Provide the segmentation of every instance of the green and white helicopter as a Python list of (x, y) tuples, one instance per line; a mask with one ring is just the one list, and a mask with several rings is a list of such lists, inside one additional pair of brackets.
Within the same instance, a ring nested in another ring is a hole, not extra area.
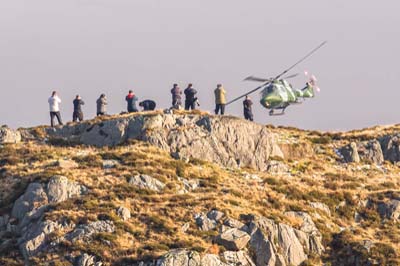
[[(261, 90), (261, 97), (260, 102), (262, 106), (270, 110), (269, 115), (283, 115), (286, 108), (293, 104), (300, 104), (307, 98), (313, 98), (315, 95), (314, 89), (319, 92), (319, 88), (315, 85), (317, 80), (314, 75), (309, 75), (307, 71), (304, 75), (308, 76), (309, 80), (304, 88), (298, 89), (294, 89), (290, 83), (286, 80), (299, 75), (295, 74), (281, 78), (285, 74), (309, 57), (327, 43), (323, 42), (301, 59), (289, 68), (274, 78), (267, 79), (251, 76), (247, 77), (244, 81), (251, 81), (262, 82), (264, 84), (238, 97), (227, 103), (227, 105), (232, 103), (256, 91)], [(281, 112), (276, 114), (274, 110), (281, 110)]]

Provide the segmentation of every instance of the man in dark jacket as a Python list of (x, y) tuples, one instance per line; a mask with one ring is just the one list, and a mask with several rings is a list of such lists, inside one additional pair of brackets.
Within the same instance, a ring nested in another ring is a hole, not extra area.
[(194, 86), (190, 83), (186, 89), (184, 90), (185, 98), (185, 110), (193, 110), (197, 109), (195, 108), (197, 100), (196, 93), (197, 95), (197, 91), (191, 86)]
[(79, 121), (79, 122), (83, 120), (83, 114), (81, 106), (84, 105), (84, 102), (79, 95), (76, 95), (76, 97), (73, 102), (74, 107), (73, 116), (73, 122), (75, 122)]
[(156, 103), (152, 100), (145, 100), (141, 102), (140, 101), (139, 106), (143, 108), (143, 111), (150, 111), (155, 110), (156, 107)]
[(181, 98), (182, 92), (180, 88), (179, 88), (177, 84), (174, 84), (172, 90), (171, 88), (172, 100), (172, 108), (176, 109), (180, 109), (182, 105)]
[(126, 95), (127, 106), (127, 110), (129, 113), (133, 112), (137, 112), (138, 110), (136, 106), (136, 102), (138, 101), (138, 97), (136, 97), (132, 90), (129, 90), (129, 92), (127, 96)]
[(253, 104), (249, 96), (246, 96), (244, 101), (243, 102), (244, 112), (244, 116), (246, 120), (254, 121), (253, 120), (252, 106)]

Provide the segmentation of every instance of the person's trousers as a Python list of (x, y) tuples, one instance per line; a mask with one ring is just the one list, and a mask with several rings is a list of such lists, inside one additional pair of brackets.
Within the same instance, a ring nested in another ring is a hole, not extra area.
[(50, 112), (51, 123), (51, 127), (54, 127), (54, 117), (56, 117), (58, 121), (59, 126), (60, 125), (63, 125), (61, 118), (60, 112)]
[(246, 120), (253, 121), (253, 116), (252, 112), (248, 110), (244, 110), (244, 116)]
[(193, 100), (191, 101), (185, 101), (185, 110), (195, 110), (195, 106), (196, 102)]
[(216, 104), (215, 114), (218, 114), (220, 112), (221, 115), (224, 115), (225, 111), (225, 104)]
[(74, 111), (73, 114), (73, 122), (82, 121), (83, 121), (83, 114), (82, 112), (78, 112)]

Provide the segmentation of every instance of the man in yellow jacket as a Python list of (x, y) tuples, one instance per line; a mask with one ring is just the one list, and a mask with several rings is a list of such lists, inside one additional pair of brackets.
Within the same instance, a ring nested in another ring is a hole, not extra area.
[(218, 84), (216, 89), (214, 90), (215, 96), (216, 107), (215, 110), (215, 114), (217, 114), (220, 112), (221, 115), (224, 115), (226, 102), (226, 92), (223, 87), (222, 84)]

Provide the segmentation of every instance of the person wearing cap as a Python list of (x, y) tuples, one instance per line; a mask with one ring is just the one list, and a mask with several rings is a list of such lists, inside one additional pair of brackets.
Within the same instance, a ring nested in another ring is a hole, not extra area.
[(184, 90), (185, 98), (185, 110), (195, 110), (196, 108), (197, 96), (196, 98), (197, 91), (194, 89), (192, 84), (190, 83), (189, 83), (187, 88)]
[(224, 115), (225, 111), (226, 99), (226, 92), (222, 85), (223, 84), (218, 84), (216, 89), (214, 90), (215, 96), (215, 104), (216, 102), (215, 114), (221, 113), (219, 114)]
[(250, 98), (250, 97), (246, 95), (245, 100), (243, 102), (244, 113), (244, 117), (246, 120), (253, 121), (253, 117), (252, 108), (253, 103)]
[(143, 111), (151, 111), (155, 110), (156, 106), (156, 102), (152, 100), (145, 100), (141, 102), (140, 101), (139, 106), (143, 108)]
[(51, 127), (54, 127), (54, 118), (56, 117), (58, 121), (59, 125), (63, 125), (61, 118), (60, 109), (59, 104), (60, 106), (61, 100), (58, 96), (56, 91), (53, 91), (51, 96), (48, 99), (49, 106), (50, 112), (51, 123)]
[(73, 102), (74, 109), (73, 114), (73, 122), (75, 122), (79, 121), (79, 122), (83, 121), (83, 114), (81, 106), (84, 105), (84, 101), (81, 99), (80, 95), (76, 95), (76, 97)]
[(134, 112), (138, 112), (138, 110), (136, 106), (136, 102), (138, 101), (138, 97), (136, 97), (132, 90), (129, 90), (129, 92), (127, 96), (126, 95), (127, 106), (127, 110), (129, 113)]
[(172, 90), (171, 88), (172, 100), (172, 108), (177, 109), (181, 109), (182, 104), (181, 99), (182, 92), (180, 88), (179, 89), (178, 84), (174, 84)]
[(101, 94), (99, 98), (98, 98), (96, 102), (97, 106), (97, 113), (96, 111), (97, 116), (101, 116), (106, 114), (107, 99), (105, 95), (106, 94)]

